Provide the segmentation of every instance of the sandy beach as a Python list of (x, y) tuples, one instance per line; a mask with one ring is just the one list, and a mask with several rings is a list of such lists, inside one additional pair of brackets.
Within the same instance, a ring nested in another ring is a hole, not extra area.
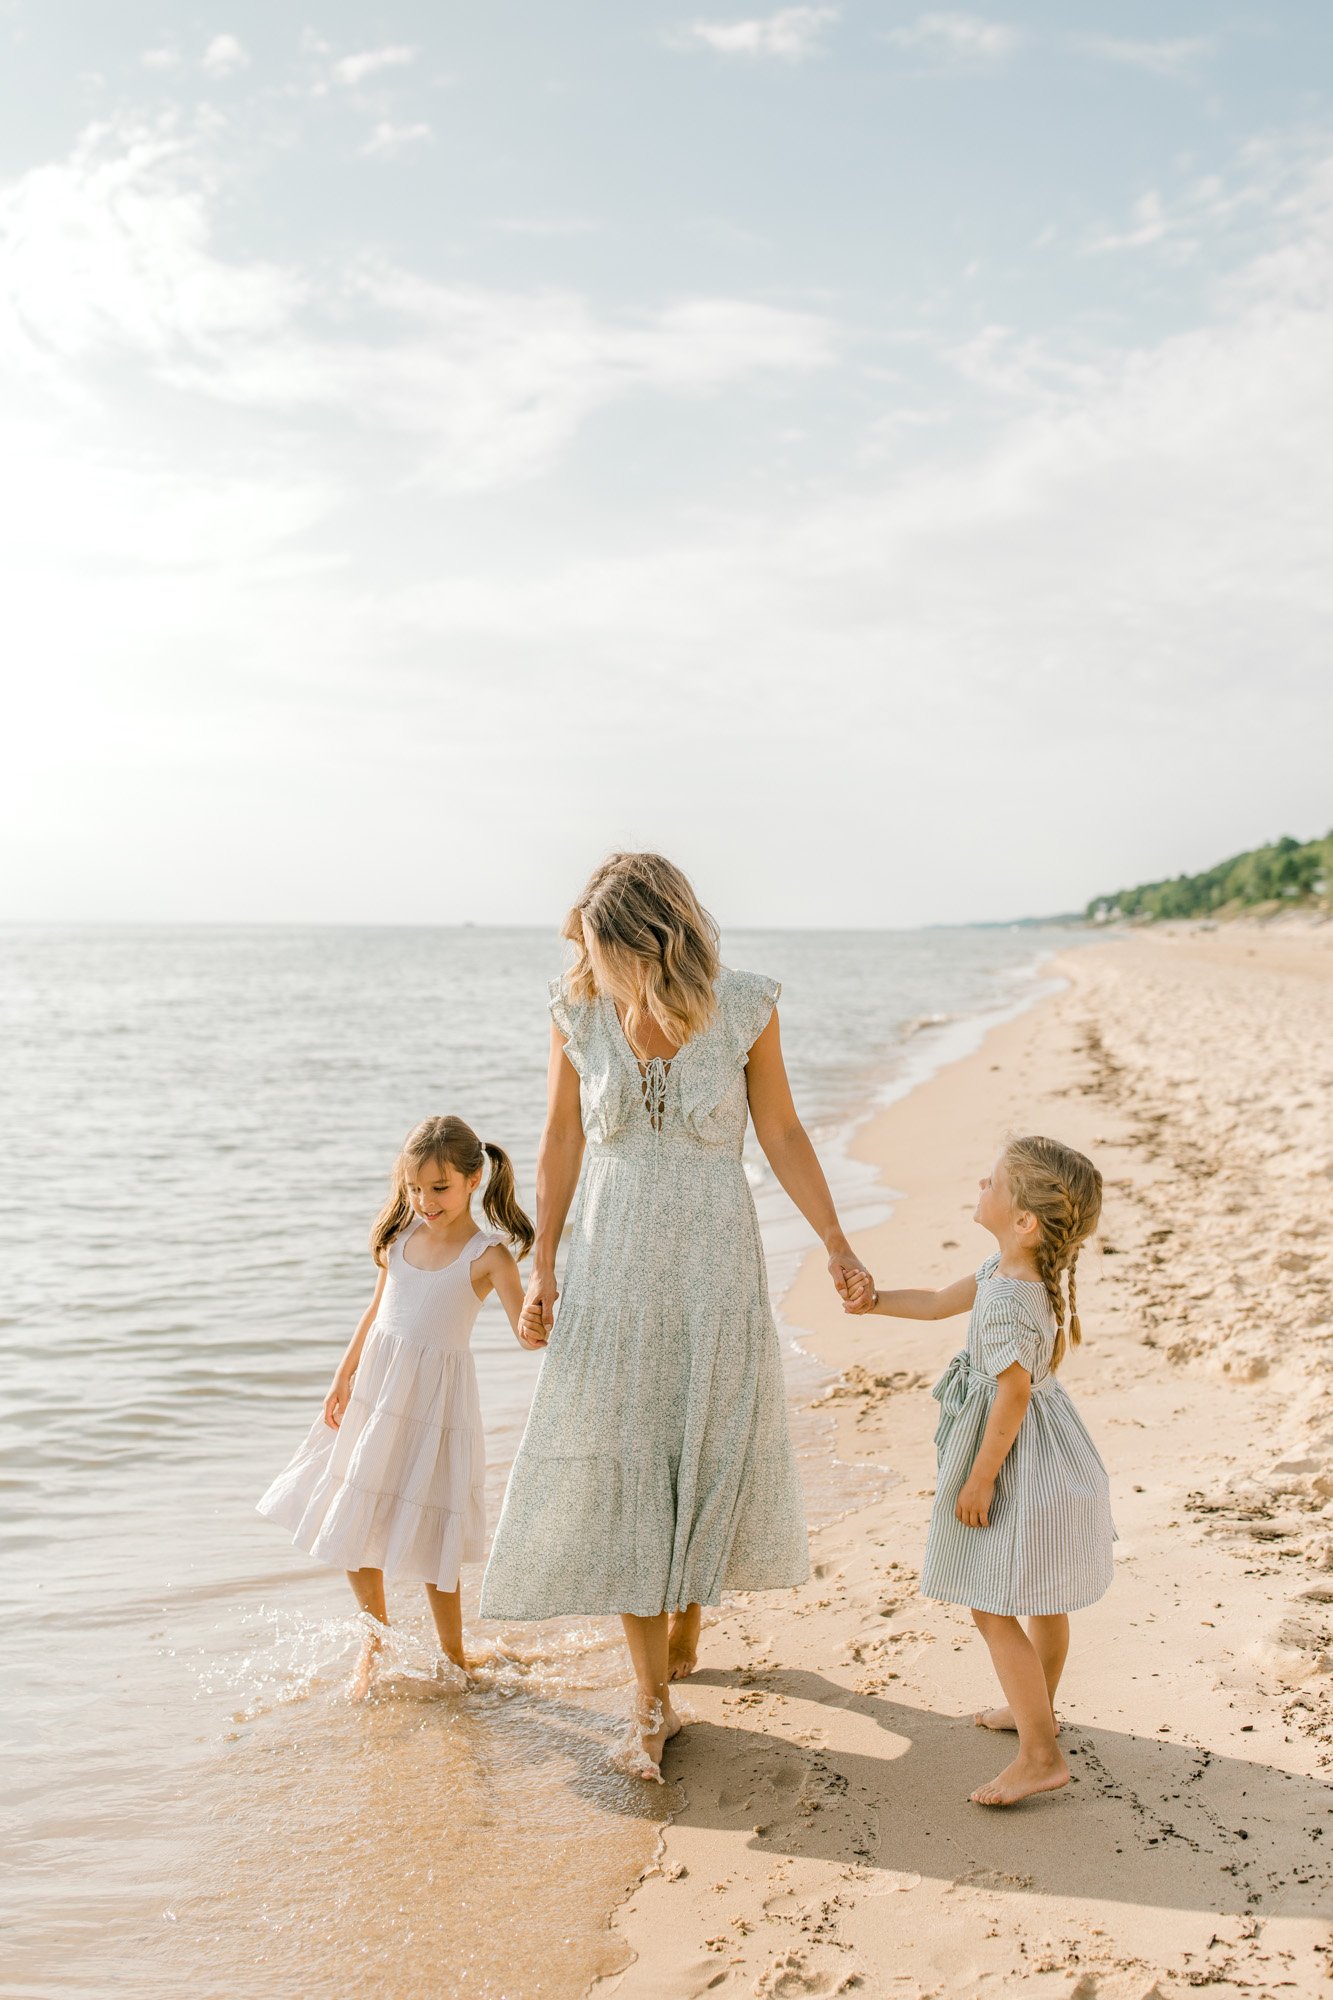
[(1092, 1153), (1107, 1179), (1102, 1244), (1079, 1272), (1085, 1339), (1065, 1375), (1109, 1466), (1120, 1538), (1112, 1593), (1078, 1618), (1060, 1704), (1074, 1780), (1065, 1792), (1004, 1813), (970, 1806), (967, 1792), (1007, 1761), (1011, 1741), (974, 1727), (971, 1712), (993, 1698), (987, 1662), (965, 1611), (923, 1601), (915, 1589), (934, 1477), (932, 1384), (964, 1326), (844, 1318), (812, 1256), (785, 1308), (840, 1379), (831, 1392), (842, 1456), (891, 1468), (888, 1494), (817, 1536), (812, 1582), (788, 1596), (733, 1600), (706, 1634), (701, 1669), (686, 1690), (696, 1718), (672, 1756), (659, 1853), (611, 1921), (629, 1964), (592, 1989), (631, 2000), (694, 1996), (1062, 1994), (1082, 2000), (1171, 2000), (1186, 1993), (1315, 1994), (1333, 1971), (1333, 1750), (1333, 1400), (1326, 1360), (1333, 1319), (1333, 1260), (1326, 1227), (1333, 1184), (1333, 926), (1292, 923), (1122, 934), (1060, 961), (1064, 989), (861, 1128), (855, 1144), (897, 1198), (890, 1220), (856, 1244), (884, 1283), (936, 1284), (975, 1268), (991, 1244), (971, 1220), (975, 1185), (1007, 1130), (1046, 1130)]

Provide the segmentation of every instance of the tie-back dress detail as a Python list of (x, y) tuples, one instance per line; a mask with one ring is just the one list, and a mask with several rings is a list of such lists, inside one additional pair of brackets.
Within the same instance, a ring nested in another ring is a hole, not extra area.
[(780, 1350), (769, 1302), (758, 1222), (741, 1155), (749, 1115), (744, 1067), (780, 990), (769, 978), (722, 969), (714, 1021), (669, 1059), (638, 1063), (608, 997), (577, 1004), (554, 982), (551, 1012), (578, 1076), (586, 1155), (572, 1219), (563, 1290), (484, 1580), (481, 1613), (494, 1619), (622, 1613), (650, 1616), (694, 1603), (717, 1605), (724, 1591), (794, 1586), (809, 1574), (803, 1502), (788, 1426)]
[(409, 1264), (403, 1249), (422, 1226), (418, 1221), (388, 1249), (386, 1283), (376, 1318), (367, 1336), (347, 1408), (336, 1431), (319, 1416), (301, 1446), (258, 1503), (258, 1511), (291, 1531), (295, 1546), (320, 1561), (348, 1570), (376, 1567), (392, 1580), (425, 1582), (444, 1592), (458, 1587), (460, 1564), (485, 1558), (485, 1442), (470, 1338), (481, 1305), (471, 1283), (471, 1266), (503, 1235), (478, 1229), (453, 1262), (435, 1271)]
[[(1027, 1616), (1067, 1613), (1086, 1607), (1104, 1595), (1112, 1580), (1114, 1530), (1106, 1469), (1069, 1395), (1050, 1370), (1057, 1325), (1042, 1283), (998, 1275), (998, 1253), (980, 1267), (966, 1347), (954, 1356), (932, 1393), (941, 1406), (937, 1430), (938, 1475), (921, 1582), (922, 1595), (998, 1615)], [(959, 1493), (971, 1470), (993, 1405), (997, 1376), (1017, 1361), (1032, 1377), (1032, 1395), (1014, 1443), (999, 1470), (987, 1528), (968, 1527), (954, 1513)]]

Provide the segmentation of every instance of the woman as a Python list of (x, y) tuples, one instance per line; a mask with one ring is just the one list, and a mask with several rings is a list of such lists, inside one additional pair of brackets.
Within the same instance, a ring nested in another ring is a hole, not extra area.
[[(669, 1685), (694, 1669), (702, 1606), (719, 1604), (723, 1591), (792, 1587), (808, 1575), (806, 1532), (755, 1209), (741, 1159), (748, 1114), (778, 1179), (825, 1243), (838, 1292), (855, 1304), (872, 1282), (843, 1235), (824, 1176), (792, 1103), (779, 1040), (776, 981), (720, 965), (717, 929), (683, 874), (660, 855), (615, 853), (594, 875), (563, 926), (576, 960), (552, 990), (548, 1112), (537, 1161), (537, 1243), (520, 1325), (530, 1341), (550, 1341), (483, 1583), (482, 1615), (500, 1619), (620, 1613), (638, 1685), (633, 1769), (659, 1781), (663, 1745), (679, 1729)], [(558, 1318), (555, 1257), (588, 1146)]]

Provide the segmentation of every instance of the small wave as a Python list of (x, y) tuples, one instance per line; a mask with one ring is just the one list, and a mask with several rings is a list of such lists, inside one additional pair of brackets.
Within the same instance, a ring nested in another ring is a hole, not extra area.
[(628, 1659), (620, 1635), (602, 1627), (575, 1627), (520, 1642), (507, 1634), (463, 1635), (470, 1673), (464, 1677), (443, 1657), (432, 1635), (410, 1625), (381, 1626), (358, 1613), (322, 1618), (265, 1604), (239, 1613), (230, 1626), (241, 1646), (224, 1657), (210, 1656), (200, 1665), (196, 1678), (197, 1698), (240, 1697), (229, 1713), (232, 1723), (246, 1723), (328, 1692), (343, 1690), (371, 1627), (379, 1647), (370, 1698), (454, 1694), (471, 1688), (496, 1694), (559, 1697), (620, 1687), (627, 1678)]
[(905, 1041), (926, 1030), (948, 1025), (961, 1018), (958, 1014), (951, 1012), (930, 1012), (911, 1017), (903, 1023), (900, 1029), (900, 1038)]

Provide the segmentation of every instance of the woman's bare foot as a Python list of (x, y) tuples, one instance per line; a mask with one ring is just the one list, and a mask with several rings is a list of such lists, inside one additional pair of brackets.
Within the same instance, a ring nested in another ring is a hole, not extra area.
[(625, 1743), (621, 1752), (614, 1761), (626, 1774), (651, 1782), (664, 1783), (660, 1767), (665, 1744), (682, 1729), (682, 1721), (669, 1703), (637, 1696)]
[(697, 1655), (701, 1624), (701, 1607), (691, 1606), (672, 1615), (668, 1636), (668, 1679), (672, 1682), (682, 1680), (692, 1674), (697, 1665)]
[(682, 1722), (669, 1701), (665, 1703), (652, 1703), (650, 1710), (640, 1705), (638, 1720), (639, 1735), (644, 1755), (653, 1768), (653, 1774), (661, 1781), (660, 1765), (666, 1742), (682, 1730)]
[(1069, 1782), (1070, 1772), (1062, 1754), (1058, 1750), (1048, 1757), (1021, 1753), (994, 1779), (970, 1794), (970, 1801), (989, 1806), (1009, 1806), (1037, 1793), (1060, 1789)]
[[(1006, 1705), (991, 1710), (976, 1712), (973, 1717), (975, 1725), (995, 1731), (1017, 1731), (1017, 1724), (1010, 1708)], [(1055, 1717), (1055, 1732), (1057, 1736), (1061, 1733), (1062, 1725), (1060, 1719)]]

